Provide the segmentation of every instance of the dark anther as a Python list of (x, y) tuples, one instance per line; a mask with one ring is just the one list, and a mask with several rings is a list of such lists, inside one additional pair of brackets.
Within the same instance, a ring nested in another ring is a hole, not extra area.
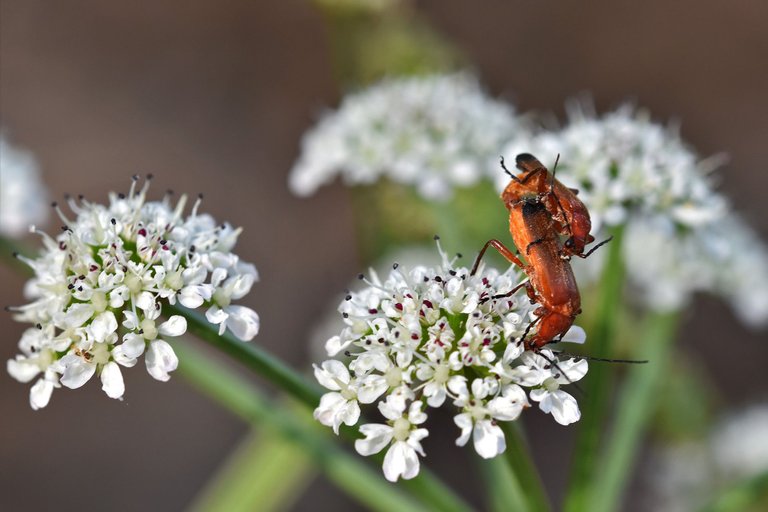
[(462, 258), (463, 257), (462, 253), (456, 253), (456, 257), (458, 258)]
[(110, 221), (112, 225), (116, 225), (116, 220), (115, 218), (111, 218)]
[(457, 272), (454, 270), (449, 270), (449, 274), (452, 276), (456, 276)]
[(345, 298), (346, 301), (348, 301), (352, 299), (352, 296), (350, 295), (346, 295)]
[(198, 198), (202, 200), (204, 197), (203, 193), (199, 193), (198, 196)]
[(125, 199), (125, 197), (126, 197), (124, 193), (118, 193), (118, 198), (121, 199)]
[(19, 253), (15, 251), (12, 254), (12, 255), (14, 258), (18, 258), (19, 257)]
[(43, 326), (39, 323), (37, 323), (36, 326), (37, 329), (42, 330)]
[(437, 282), (441, 282), (443, 281), (441, 277), (439, 276), (435, 276), (434, 280)]
[(349, 314), (345, 312), (343, 314), (342, 312), (342, 317), (345, 318), (345, 319), (349, 317)]
[(132, 177), (133, 182), (134, 181), (138, 181), (140, 177), (138, 174), (134, 174)]
[(360, 273), (357, 277), (359, 280), (363, 280), (365, 278), (364, 274)]
[(398, 263), (393, 263), (392, 267), (394, 268), (392, 269), (396, 269), (400, 266), (399, 265)]
[(51, 207), (56, 208), (58, 205), (59, 204), (55, 201), (54, 200), (51, 204)]
[(435, 234), (433, 238), (436, 241), (440, 240), (440, 236), (436, 234)]
[(148, 181), (153, 179), (154, 177), (155, 176), (151, 173), (149, 174), (148, 174), (146, 178)]

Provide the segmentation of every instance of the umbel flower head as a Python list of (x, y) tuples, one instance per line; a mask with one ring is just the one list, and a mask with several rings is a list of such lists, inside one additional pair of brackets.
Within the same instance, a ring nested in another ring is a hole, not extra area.
[(30, 401), (33, 410), (46, 406), (55, 387), (79, 388), (95, 375), (99, 375), (104, 393), (113, 398), (121, 398), (125, 390), (120, 367), (134, 367), (143, 354), (147, 372), (157, 380), (166, 381), (179, 362), (168, 340), (186, 332), (186, 320), (177, 314), (163, 319), (163, 306), (177, 303), (188, 308), (205, 308), (208, 321), (219, 326), (220, 333), (227, 329), (244, 341), (252, 339), (259, 330), (259, 317), (253, 310), (231, 303), (246, 295), (259, 275), (252, 264), (241, 261), (232, 251), (241, 230), (226, 223), (218, 225), (210, 215), (197, 213), (202, 196), (193, 205), (189, 214), (185, 216), (186, 195), (173, 206), (170, 193), (161, 201), (146, 201), (150, 176), (139, 190), (136, 176), (127, 195), (111, 193), (107, 207), (81, 198), (66, 200), (75, 217), (70, 219), (54, 202), (54, 207), (64, 223), (56, 239), (36, 230), (43, 237), (44, 249), (35, 260), (19, 256), (34, 271), (34, 277), (27, 283), (25, 291), (31, 303), (13, 309), (16, 319), (34, 325), (25, 331), (19, 344), (21, 353), (7, 363), (8, 372), (22, 383), (38, 378), (31, 390)]
[[(547, 131), (513, 140), (504, 151), (512, 159), (518, 152), (530, 152), (540, 157), (551, 171), (558, 155), (557, 176), (565, 185), (579, 190), (579, 197), (589, 209), (595, 235), (598, 239), (607, 238), (609, 228), (624, 228), (623, 260), (637, 297), (647, 306), (659, 310), (678, 309), (685, 305), (694, 292), (708, 292), (720, 295), (731, 301), (737, 314), (750, 324), (766, 323), (768, 317), (768, 250), (751, 229), (735, 214), (730, 212), (726, 199), (715, 191), (712, 178), (718, 159), (701, 160), (680, 138), (676, 131), (652, 122), (646, 113), (624, 106), (601, 117), (594, 116), (584, 104), (574, 104), (570, 110), (569, 123), (561, 130)], [(590, 272), (581, 278), (595, 278), (606, 252), (598, 251), (575, 269), (586, 267)], [(500, 190), (507, 183), (508, 178), (499, 172), (496, 176)]]
[(46, 191), (41, 181), (38, 166), (32, 154), (14, 147), (9, 143), (4, 135), (0, 135), (0, 235), (12, 237), (17, 237), (28, 232), (29, 225), (44, 222), (48, 215)]
[[(364, 437), (354, 445), (361, 455), (371, 455), (387, 448), (383, 469), (387, 479), (412, 478), (419, 473), (419, 456), (424, 456), (421, 440), (427, 437), (428, 409), (450, 404), (455, 408), (454, 424), (460, 429), (456, 444), (463, 447), (471, 439), (477, 453), (488, 459), (505, 451), (505, 438), (498, 422), (515, 420), (534, 401), (560, 424), (567, 425), (581, 418), (577, 402), (562, 386), (581, 379), (587, 372), (586, 360), (570, 359), (559, 361), (551, 350), (526, 351), (521, 338), (532, 320), (534, 307), (526, 297), (507, 293), (524, 279), (513, 267), (502, 273), (482, 265), (474, 276), (439, 249), (442, 263), (436, 267), (417, 266), (410, 270), (396, 264), (383, 282), (372, 270), (369, 277), (360, 276), (366, 286), (359, 291), (349, 293), (338, 308), (346, 325), (340, 334), (329, 339), (325, 345), (329, 356), (343, 357), (345, 361), (332, 359), (315, 366), (315, 377), (328, 391), (313, 414), (319, 422), (338, 432), (342, 424), (353, 426), (361, 420), (360, 404), (377, 404), (383, 423), (365, 423), (359, 427)], [(574, 326), (564, 341), (584, 341), (584, 331)]]
[(462, 73), (386, 80), (369, 88), (346, 96), (337, 111), (326, 115), (303, 137), (301, 154), (290, 175), (289, 184), (292, 191), (299, 195), (309, 195), (322, 185), (331, 182), (338, 174), (347, 185), (371, 184), (384, 177), (398, 183), (414, 186), (421, 195), (428, 199), (447, 199), (455, 187), (469, 186), (487, 175), (486, 168), (496, 160), (499, 146), (514, 136), (519, 124), (510, 105), (488, 98), (472, 75)]

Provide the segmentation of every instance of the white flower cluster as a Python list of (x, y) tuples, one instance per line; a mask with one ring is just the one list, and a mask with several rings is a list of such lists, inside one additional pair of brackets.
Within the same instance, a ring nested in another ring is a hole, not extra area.
[[(315, 367), (315, 377), (327, 390), (314, 413), (315, 418), (338, 433), (341, 425), (355, 426), (361, 418), (360, 404), (377, 403), (385, 423), (367, 423), (359, 426), (364, 438), (356, 441), (355, 447), (361, 455), (370, 455), (389, 447), (383, 465), (385, 477), (391, 481), (413, 478), (419, 473), (419, 455), (425, 456), (420, 442), (429, 434), (425, 426), (428, 407), (438, 408), (448, 401), (459, 410), (453, 420), (460, 430), (456, 445), (463, 446), (472, 438), (475, 449), (484, 459), (493, 457), (505, 451), (505, 437), (497, 422), (515, 420), (534, 401), (560, 424), (567, 425), (579, 420), (580, 414), (576, 400), (560, 387), (580, 379), (587, 373), (587, 361), (572, 358), (560, 361), (551, 350), (525, 351), (521, 338), (532, 320), (534, 307), (526, 297), (507, 293), (524, 279), (513, 267), (503, 274), (482, 265), (474, 276), (467, 268), (457, 266), (440, 250), (442, 264), (436, 267), (417, 266), (409, 271), (395, 264), (387, 279), (382, 282), (372, 270), (369, 280), (361, 276), (368, 286), (360, 291), (349, 293), (339, 308), (346, 326), (340, 334), (328, 340), (326, 346), (329, 356), (346, 355), (347, 363), (332, 358)], [(584, 342), (584, 331), (574, 326), (565, 340)]]
[(5, 136), (0, 135), (0, 235), (16, 237), (28, 232), (29, 225), (44, 222), (48, 216), (47, 201), (47, 193), (40, 179), (40, 174), (35, 160), (31, 154), (13, 147), (7, 140)]
[[(547, 131), (513, 140), (505, 149), (505, 156), (512, 161), (517, 153), (526, 152), (539, 156), (551, 171), (558, 155), (557, 178), (566, 185), (579, 190), (579, 197), (590, 210), (595, 236), (599, 239), (605, 238), (608, 227), (623, 226), (626, 231), (622, 249), (629, 276), (639, 295), (649, 307), (664, 310), (681, 308), (697, 291), (716, 293), (731, 299), (738, 314), (747, 322), (755, 324), (768, 322), (768, 250), (744, 223), (730, 212), (725, 198), (714, 190), (710, 175), (716, 166), (715, 160), (701, 161), (680, 139), (675, 131), (651, 122), (646, 114), (625, 106), (600, 118), (588, 113), (582, 104), (571, 109), (569, 124), (560, 131)], [(599, 251), (585, 262), (590, 268), (582, 278), (596, 277), (605, 252)], [(494, 174), (499, 190), (508, 183), (508, 177), (500, 172)]]
[(384, 177), (396, 182), (414, 186), (421, 195), (429, 200), (449, 198), (454, 187), (469, 186), (487, 175), (487, 168), (497, 160), (500, 146), (516, 134), (519, 125), (512, 108), (507, 104), (488, 98), (473, 76), (466, 74), (453, 74), (388, 80), (345, 98), (338, 111), (325, 116), (303, 139), (301, 155), (290, 174), (289, 183), (291, 190), (298, 195), (310, 195), (320, 186), (330, 182), (339, 174), (348, 185), (370, 184)]
[(33, 410), (47, 406), (54, 388), (63, 385), (72, 389), (81, 387), (95, 374), (99, 375), (106, 395), (121, 399), (125, 390), (120, 367), (133, 367), (143, 353), (147, 370), (156, 380), (167, 381), (179, 361), (166, 339), (182, 335), (186, 330), (186, 320), (177, 314), (161, 321), (163, 305), (178, 303), (187, 308), (206, 307), (206, 318), (223, 332), (226, 328), (243, 341), (251, 340), (259, 330), (259, 316), (249, 308), (230, 303), (246, 295), (258, 277), (256, 268), (231, 252), (241, 230), (226, 224), (217, 224), (210, 215), (198, 214), (199, 198), (188, 216), (182, 215), (187, 199), (183, 195), (174, 207), (168, 193), (162, 201), (145, 201), (150, 179), (137, 191), (138, 177), (134, 177), (129, 194), (111, 194), (109, 206), (68, 198), (68, 203), (76, 218), (68, 219), (58, 205), (54, 205), (63, 222), (62, 233), (54, 239), (43, 233), (44, 250), (37, 259), (22, 258), (36, 274), (27, 284), (25, 293), (33, 302), (13, 309), (17, 320), (34, 324), (23, 335), (19, 345), (21, 353), (7, 363), (7, 371), (20, 382), (28, 382), (41, 375), (31, 389), (30, 402)]

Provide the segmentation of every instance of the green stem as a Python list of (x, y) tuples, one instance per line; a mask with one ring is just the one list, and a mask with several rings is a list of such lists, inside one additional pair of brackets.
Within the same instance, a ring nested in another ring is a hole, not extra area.
[(738, 482), (720, 493), (716, 499), (701, 509), (701, 512), (741, 512), (747, 510), (758, 510), (760, 505), (765, 506), (768, 495), (768, 470)]
[[(188, 320), (188, 330), (229, 355), (267, 379), (301, 402), (313, 408), (317, 406), (323, 392), (319, 386), (313, 385), (281, 361), (262, 349), (257, 345), (241, 341), (228, 332), (220, 336), (201, 314), (179, 306), (167, 306), (166, 312), (182, 315)], [(402, 482), (412, 493), (438, 510), (453, 511), (470, 510), (459, 497), (440, 480), (423, 467), (418, 477)], [(348, 433), (348, 428), (342, 431)]]
[[(582, 417), (579, 426), (572, 463), (570, 482), (564, 505), (565, 510), (573, 512), (587, 510), (591, 485), (595, 477), (597, 456), (603, 435), (602, 428), (608, 416), (611, 397), (612, 368), (606, 364), (591, 364), (584, 386), (584, 396), (581, 406)], [(621, 251), (623, 232), (620, 228), (613, 233), (614, 239), (607, 245), (608, 253), (599, 290), (599, 301), (596, 308), (595, 320), (588, 334), (587, 340), (590, 355), (597, 357), (611, 357), (611, 342), (616, 334), (618, 324), (624, 275)]]
[[(232, 452), (225, 463), (207, 483), (190, 508), (193, 512), (212, 512), (225, 510), (229, 512), (249, 512), (255, 510), (266, 512), (287, 510), (296, 502), (317, 474), (313, 468), (313, 462), (301, 445), (264, 428), (254, 426), (245, 439)], [(306, 409), (302, 407), (304, 421), (312, 421)], [(299, 416), (299, 411), (295, 406), (292, 410)]]
[(203, 355), (186, 343), (173, 343), (180, 360), (179, 373), (186, 377), (197, 389), (211, 397), (218, 403), (247, 421), (264, 427), (303, 447), (329, 479), (355, 499), (374, 510), (387, 511), (396, 510), (419, 511), (430, 510), (416, 503), (392, 485), (385, 482), (380, 475), (358, 459), (340, 450), (313, 426), (283, 408), (277, 407), (264, 398), (254, 386)]
[(265, 378), (301, 402), (311, 407), (316, 407), (324, 391), (318, 386), (310, 383), (294, 370), (256, 344), (243, 342), (227, 331), (221, 335), (217, 333), (214, 326), (208, 322), (202, 314), (177, 305), (166, 305), (164, 313), (182, 315), (187, 321), (188, 331), (228, 354), (247, 367)]
[(643, 365), (635, 365), (629, 370), (627, 380), (617, 402), (616, 420), (611, 434), (607, 441), (605, 456), (600, 465), (601, 471), (595, 475), (596, 480), (590, 510), (598, 512), (615, 510), (626, 484), (629, 473), (632, 468), (642, 434), (653, 411), (659, 386), (669, 366), (669, 360), (680, 314), (676, 313), (657, 313), (649, 315), (637, 356), (643, 359), (648, 359), (650, 363)]
[(511, 486), (520, 488), (527, 510), (534, 512), (543, 512), (552, 509), (545, 491), (538, 471), (532, 459), (520, 425), (516, 422), (499, 422), (505, 435), (507, 446), (503, 456), (516, 482), (510, 482)]

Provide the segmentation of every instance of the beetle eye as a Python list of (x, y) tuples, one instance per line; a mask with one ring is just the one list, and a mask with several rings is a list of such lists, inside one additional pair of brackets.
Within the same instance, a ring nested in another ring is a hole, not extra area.
[(570, 239), (567, 239), (564, 245), (564, 246), (568, 248), (572, 248), (574, 244), (574, 242), (573, 238), (568, 238)]

